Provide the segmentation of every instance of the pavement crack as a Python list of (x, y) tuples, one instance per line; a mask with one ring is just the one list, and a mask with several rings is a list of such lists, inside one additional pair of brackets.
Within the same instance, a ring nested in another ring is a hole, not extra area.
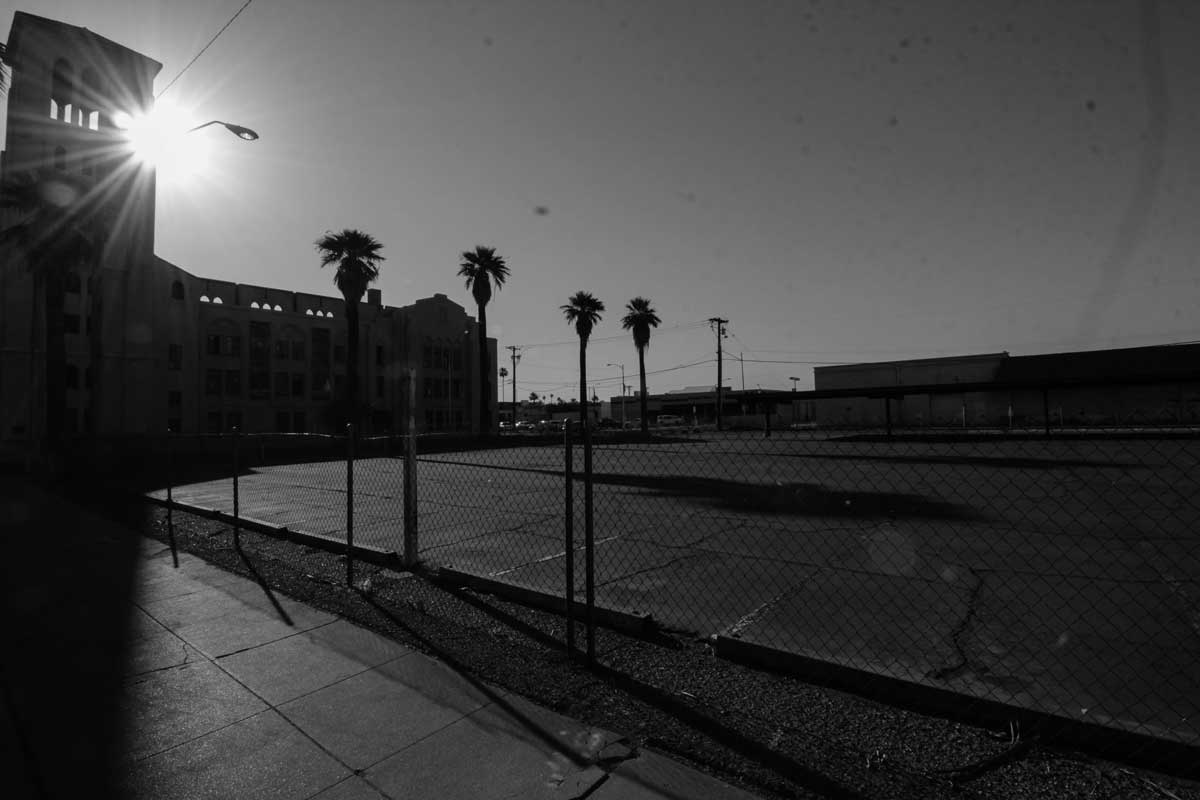
[(964, 648), (963, 641), (973, 622), (977, 611), (977, 606), (984, 584), (984, 578), (973, 568), (967, 567), (975, 582), (967, 601), (966, 611), (959, 623), (951, 633), (950, 639), (955, 651), (957, 658), (956, 662), (936, 670), (932, 670), (926, 673), (927, 678), (939, 680), (946, 680), (956, 677), (970, 670), (969, 660)]

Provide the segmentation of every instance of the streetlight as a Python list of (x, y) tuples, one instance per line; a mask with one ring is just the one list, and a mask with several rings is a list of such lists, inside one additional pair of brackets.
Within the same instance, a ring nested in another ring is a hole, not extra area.
[(215, 124), (222, 126), (239, 138), (248, 141), (255, 141), (259, 139), (258, 133), (251, 129), (246, 127), (218, 120), (211, 120), (211, 121), (198, 125), (185, 132), (190, 133)]
[(621, 372), (621, 421), (622, 429), (625, 428), (626, 421), (625, 402), (626, 388), (624, 367), (623, 363), (614, 363), (610, 362), (605, 365), (611, 367), (616, 366), (620, 368)]

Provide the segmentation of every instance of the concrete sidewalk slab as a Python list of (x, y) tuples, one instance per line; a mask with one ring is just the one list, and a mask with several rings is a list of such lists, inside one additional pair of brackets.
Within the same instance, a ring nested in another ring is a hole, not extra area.
[[(121, 717), (126, 743), (121, 781), (123, 795), (133, 798), (209, 798), (244, 797), (339, 800), (413, 797), (498, 798), (577, 797), (604, 786), (617, 763), (638, 758), (614, 734), (574, 721), (456, 672), (444, 663), (333, 616), (274, 593), (248, 579), (221, 572), (183, 552), (178, 570), (171, 565), (169, 550), (141, 546), (136, 585), (155, 587), (156, 600), (134, 599), (129, 615), (130, 639)], [(746, 795), (677, 764), (683, 783), (659, 780), (663, 791), (677, 785), (702, 787), (702, 797), (742, 799)], [(671, 797), (646, 780), (635, 797)]]

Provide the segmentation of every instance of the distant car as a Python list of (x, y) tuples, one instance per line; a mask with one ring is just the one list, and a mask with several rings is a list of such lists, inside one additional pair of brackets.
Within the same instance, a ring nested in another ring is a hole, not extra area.
[(814, 430), (818, 427), (816, 421), (810, 421), (808, 422), (794, 422), (788, 427), (792, 430)]
[(516, 423), (515, 428), (518, 431), (532, 431), (536, 427), (534, 422), (527, 420), (521, 420)]
[(597, 429), (617, 429), (621, 428), (620, 422), (613, 419), (605, 418), (599, 420), (596, 425)]
[(683, 417), (679, 415), (665, 414), (661, 414), (657, 416), (656, 423), (659, 426), (665, 427), (670, 426), (681, 426), (685, 423)]
[(506, 421), (501, 421), (499, 424), (499, 428), (500, 432), (510, 432), (514, 430), (514, 423)]

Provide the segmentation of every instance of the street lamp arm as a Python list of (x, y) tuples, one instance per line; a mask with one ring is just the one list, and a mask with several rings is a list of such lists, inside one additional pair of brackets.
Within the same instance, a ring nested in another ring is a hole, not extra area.
[(215, 124), (223, 126), (237, 137), (246, 141), (254, 141), (259, 139), (259, 134), (250, 128), (218, 120), (212, 120), (189, 129), (186, 133), (190, 133)]

